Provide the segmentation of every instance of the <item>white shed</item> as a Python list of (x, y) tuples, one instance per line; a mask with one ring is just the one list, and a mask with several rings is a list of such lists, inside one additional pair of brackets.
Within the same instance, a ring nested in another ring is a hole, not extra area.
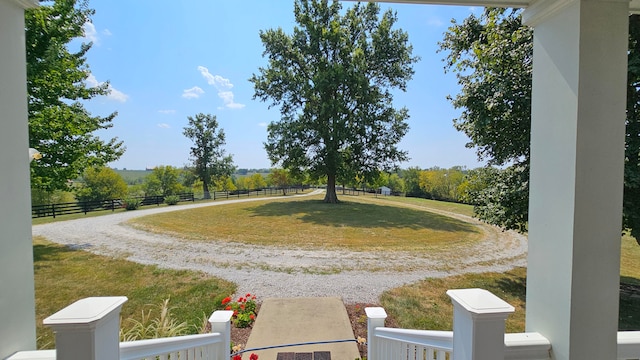
[(379, 188), (381, 196), (382, 195), (387, 196), (391, 195), (391, 189), (385, 186), (383, 186)]

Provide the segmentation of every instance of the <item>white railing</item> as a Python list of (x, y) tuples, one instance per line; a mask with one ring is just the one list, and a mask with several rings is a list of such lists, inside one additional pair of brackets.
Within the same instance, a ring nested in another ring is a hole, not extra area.
[[(384, 324), (387, 315), (384, 309), (379, 307), (365, 308), (368, 321), (368, 360), (455, 360), (462, 359), (491, 360), (501, 359), (510, 360), (552, 360), (550, 341), (537, 332), (505, 334), (504, 329), (505, 314), (509, 312), (504, 302), (488, 292), (477, 289), (461, 289), (448, 292), (454, 304), (454, 312), (453, 331), (436, 331), (386, 328)], [(640, 331), (624, 331), (617, 334), (617, 360), (640, 360)]]
[(392, 328), (379, 327), (375, 328), (373, 336), (377, 339), (374, 343), (375, 348), (370, 348), (368, 354), (375, 353), (377, 359), (429, 360), (441, 360), (450, 359), (453, 347), (453, 332), (449, 331), (438, 331), (399, 329)]
[(125, 342), (119, 342), (119, 315), (122, 304), (127, 301), (126, 297), (94, 297), (80, 300), (44, 320), (44, 324), (50, 326), (54, 329), (56, 340), (56, 350), (18, 352), (6, 360), (96, 360), (101, 359), (122, 360), (228, 360), (230, 353), (230, 335), (232, 311), (215, 311), (209, 319), (212, 333)]
[(631, 360), (640, 359), (640, 331), (625, 331), (621, 332), (618, 332), (617, 338), (618, 348), (618, 352), (617, 356), (618, 360)]
[(223, 346), (224, 340), (224, 336), (219, 333), (212, 333), (208, 334), (194, 335), (134, 341), (120, 343), (120, 360), (181, 360), (189, 359), (190, 360), (228, 360), (217, 358), (217, 347)]

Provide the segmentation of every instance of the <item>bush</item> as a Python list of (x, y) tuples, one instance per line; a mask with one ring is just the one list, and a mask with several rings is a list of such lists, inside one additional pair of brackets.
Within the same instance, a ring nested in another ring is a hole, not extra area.
[(179, 202), (180, 198), (178, 195), (171, 195), (165, 197), (164, 202), (168, 205), (175, 205)]
[(135, 210), (139, 208), (141, 204), (141, 203), (140, 199), (134, 198), (128, 197), (130, 198), (125, 198), (124, 201), (125, 209), (128, 210)]

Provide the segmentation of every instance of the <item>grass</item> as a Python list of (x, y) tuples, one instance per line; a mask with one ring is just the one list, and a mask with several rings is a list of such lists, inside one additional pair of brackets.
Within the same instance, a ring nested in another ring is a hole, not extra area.
[[(408, 328), (440, 330), (452, 330), (453, 306), (450, 299), (446, 294), (446, 290), (460, 288), (483, 288), (493, 293), (515, 307), (515, 313), (510, 315), (506, 323), (506, 332), (523, 332), (525, 327), (526, 268), (518, 268), (505, 273), (493, 273), (469, 274), (437, 279), (428, 279), (384, 292), (380, 299), (382, 305), (388, 313), (396, 319), (399, 327)], [(626, 235), (622, 238), (620, 307), (619, 314), (619, 330), (640, 330), (640, 279), (640, 247), (632, 237)]]
[(318, 196), (310, 198), (293, 198), (275, 201), (230, 204), (223, 207), (210, 207), (193, 209), (167, 214), (160, 214), (133, 219), (129, 222), (138, 228), (158, 233), (170, 234), (196, 241), (216, 241), (239, 242), (270, 246), (331, 249), (403, 251), (430, 251), (465, 244), (481, 239), (483, 233), (475, 226), (459, 220), (426, 211), (427, 207), (423, 209), (409, 208), (400, 203), (377, 201), (373, 198), (342, 196), (339, 204), (324, 204)]
[[(38, 348), (53, 348), (53, 332), (42, 324), (42, 320), (79, 299), (91, 296), (127, 296), (129, 300), (122, 308), (122, 318), (140, 318), (142, 313), (150, 311), (156, 312), (165, 299), (170, 298), (170, 306), (175, 317), (187, 323), (194, 334), (201, 325), (203, 317), (208, 316), (215, 310), (221, 308), (220, 303), (223, 298), (235, 292), (235, 284), (194, 271), (170, 270), (92, 254), (51, 243), (42, 238), (34, 238), (34, 260)], [(127, 326), (128, 322), (123, 320), (123, 327)]]
[(445, 294), (448, 289), (471, 288), (479, 288), (486, 289), (510, 304), (516, 309), (514, 314), (510, 315), (506, 323), (507, 332), (524, 332), (524, 315), (526, 283), (526, 269), (519, 268), (505, 273), (494, 273), (468, 274), (444, 278), (429, 279), (386, 291), (382, 295), (380, 299), (382, 305), (388, 313), (396, 319), (399, 327), (404, 328), (439, 330), (452, 330), (453, 306), (450, 298)]
[(432, 209), (446, 211), (467, 216), (473, 216), (473, 206), (465, 204), (433, 200), (418, 198), (389, 196), (384, 197), (380, 196), (376, 198), (379, 201), (385, 201), (421, 207), (427, 209)]

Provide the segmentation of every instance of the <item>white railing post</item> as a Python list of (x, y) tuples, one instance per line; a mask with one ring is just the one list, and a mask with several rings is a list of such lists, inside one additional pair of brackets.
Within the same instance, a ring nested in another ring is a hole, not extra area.
[(504, 359), (505, 337), (505, 321), (508, 315), (514, 311), (513, 307), (490, 292), (482, 289), (458, 289), (447, 291), (447, 295), (451, 298), (454, 306), (453, 327), (453, 360), (495, 360)]
[(375, 336), (375, 329), (378, 327), (384, 327), (387, 315), (383, 307), (366, 307), (365, 311), (367, 318), (367, 356), (368, 360), (379, 360), (379, 354), (376, 352), (377, 346), (376, 347), (377, 340)]
[(120, 311), (122, 306), (128, 299), (122, 295), (117, 297), (92, 297), (79, 300), (45, 319), (42, 323), (52, 328), (55, 333), (56, 355), (56, 360), (74, 360), (78, 359), (89, 360), (119, 360), (119, 343)]
[(216, 358), (220, 360), (224, 360), (228, 359), (230, 355), (231, 345), (231, 337), (230, 333), (231, 329), (231, 319), (233, 315), (233, 311), (227, 310), (218, 310), (213, 313), (209, 318), (209, 322), (211, 326), (211, 333), (221, 333), (224, 338), (223, 345), (218, 351)]

